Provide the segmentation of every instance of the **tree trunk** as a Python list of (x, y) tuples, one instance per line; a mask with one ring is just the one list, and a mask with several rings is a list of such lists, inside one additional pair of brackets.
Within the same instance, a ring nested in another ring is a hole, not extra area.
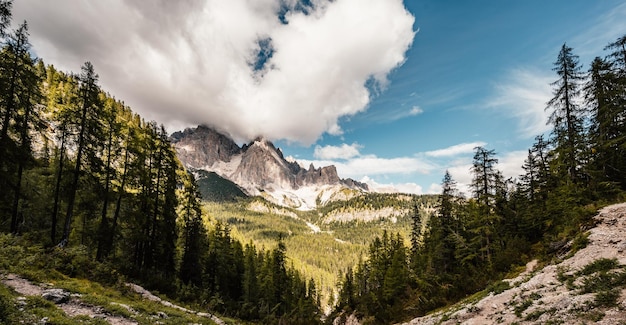
[(57, 220), (59, 204), (60, 190), (63, 168), (64, 164), (63, 163), (63, 157), (65, 148), (66, 132), (64, 129), (62, 132), (61, 147), (59, 153), (59, 163), (58, 172), (55, 189), (55, 196), (53, 209), (51, 221), (52, 225), (51, 226), (51, 242), (54, 243), (56, 242), (56, 236)]
[[(76, 161), (73, 178), (68, 200), (68, 204), (62, 240), (58, 245), (62, 247), (66, 246), (69, 241), (69, 237), (71, 229), (71, 225), (73, 214), (73, 208), (75, 201), (80, 176), (81, 162), (84, 149), (85, 134), (87, 115), (88, 103), (83, 102), (82, 115), (79, 134)], [(86, 100), (86, 94), (83, 99)]]

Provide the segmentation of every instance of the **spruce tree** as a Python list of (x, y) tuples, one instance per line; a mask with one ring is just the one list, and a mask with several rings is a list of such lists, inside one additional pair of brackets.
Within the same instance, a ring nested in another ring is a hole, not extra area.
[(554, 88), (553, 93), (554, 97), (548, 102), (546, 109), (551, 111), (549, 121), (553, 126), (553, 140), (555, 144), (555, 149), (557, 153), (557, 161), (560, 167), (571, 181), (578, 181), (582, 175), (579, 175), (579, 167), (583, 165), (582, 160), (584, 145), (583, 122), (584, 124), (584, 109), (579, 105), (578, 101), (580, 93), (581, 83), (584, 77), (581, 70), (577, 55), (573, 54), (573, 49), (563, 44), (554, 65), (553, 69), (560, 78), (551, 84)]

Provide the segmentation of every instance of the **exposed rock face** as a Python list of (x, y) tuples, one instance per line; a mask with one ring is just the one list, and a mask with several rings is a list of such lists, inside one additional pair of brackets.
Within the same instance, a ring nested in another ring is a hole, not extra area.
[(195, 129), (188, 128), (181, 132), (176, 132), (172, 134), (171, 139), (176, 148), (179, 159), (187, 166), (197, 169), (201, 169), (206, 166), (210, 166), (219, 161), (229, 162), (232, 156), (240, 153), (241, 149), (232, 139), (206, 126), (199, 126)]
[(174, 133), (171, 138), (181, 161), (186, 167), (211, 171), (237, 184), (251, 195), (258, 195), (262, 192), (278, 193), (277, 203), (284, 202), (284, 196), (290, 196), (295, 191), (308, 187), (319, 188), (326, 186), (339, 186), (353, 189), (368, 190), (367, 185), (350, 179), (343, 180), (339, 177), (335, 166), (316, 168), (311, 164), (308, 169), (303, 168), (296, 162), (287, 161), (284, 157), (282, 152), (266, 139), (258, 138), (240, 148), (231, 138), (205, 126), (200, 126), (196, 128)]

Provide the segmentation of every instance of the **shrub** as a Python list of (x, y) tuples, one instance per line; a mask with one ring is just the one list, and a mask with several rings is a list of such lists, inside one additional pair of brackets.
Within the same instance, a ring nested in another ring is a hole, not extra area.
[(595, 306), (600, 307), (613, 307), (617, 305), (617, 299), (618, 299), (620, 295), (620, 291), (616, 289), (611, 289), (613, 290), (602, 291), (597, 293), (595, 297), (594, 304)]
[(582, 275), (589, 275), (598, 272), (606, 272), (615, 269), (619, 267), (619, 263), (617, 259), (613, 258), (613, 259), (602, 258), (592, 262), (587, 265), (581, 270), (576, 273)]

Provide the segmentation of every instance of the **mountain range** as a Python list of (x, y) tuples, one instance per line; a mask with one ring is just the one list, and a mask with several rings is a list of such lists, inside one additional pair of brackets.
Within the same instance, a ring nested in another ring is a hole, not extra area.
[(172, 134), (170, 139), (176, 150), (180, 161), (189, 170), (193, 172), (200, 181), (207, 176), (207, 172), (213, 173), (235, 184), (248, 196), (262, 196), (274, 203), (303, 210), (310, 210), (331, 201), (349, 198), (360, 193), (369, 191), (368, 185), (351, 179), (341, 179), (334, 165), (316, 168), (311, 164), (307, 169), (294, 160), (287, 160), (280, 149), (275, 147), (271, 141), (260, 137), (240, 147), (232, 138), (208, 126), (201, 125), (195, 128), (189, 128)]

